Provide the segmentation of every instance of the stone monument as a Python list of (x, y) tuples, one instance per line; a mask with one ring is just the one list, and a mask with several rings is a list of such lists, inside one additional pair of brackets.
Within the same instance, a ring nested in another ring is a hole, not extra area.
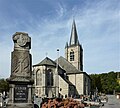
[(31, 48), (31, 39), (28, 35), (27, 33), (20, 32), (16, 32), (13, 36), (14, 48), (14, 50), (11, 54), (11, 73), (10, 78), (7, 79), (7, 80), (9, 83), (10, 90), (9, 91), (9, 99), (8, 103), (7, 108), (33, 108), (32, 101), (32, 86), (34, 82), (33, 83), (32, 74), (32, 59), (31, 55), (29, 51)]

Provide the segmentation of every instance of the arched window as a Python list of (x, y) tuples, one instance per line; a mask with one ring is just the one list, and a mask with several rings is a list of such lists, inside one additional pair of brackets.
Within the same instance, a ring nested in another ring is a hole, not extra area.
[(74, 51), (71, 51), (70, 54), (70, 61), (74, 61)]
[(47, 86), (53, 86), (53, 73), (51, 69), (48, 69), (46, 75), (47, 82)]
[(39, 68), (36, 72), (36, 85), (42, 85), (42, 74)]

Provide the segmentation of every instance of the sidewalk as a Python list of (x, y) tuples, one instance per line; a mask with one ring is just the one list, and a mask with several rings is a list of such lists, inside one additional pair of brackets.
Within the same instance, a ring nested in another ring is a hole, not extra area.
[(120, 108), (120, 99), (117, 99), (115, 95), (107, 95), (108, 97), (108, 102), (104, 104), (105, 105), (100, 108)]

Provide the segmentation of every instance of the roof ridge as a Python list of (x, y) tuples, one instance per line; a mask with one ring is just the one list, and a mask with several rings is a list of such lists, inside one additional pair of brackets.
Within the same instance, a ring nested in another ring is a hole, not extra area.
[(32, 66), (35, 66), (48, 65), (56, 66), (56, 62), (55, 62), (51, 59), (49, 57), (45, 57), (45, 59), (44, 59), (39, 63), (35, 65)]

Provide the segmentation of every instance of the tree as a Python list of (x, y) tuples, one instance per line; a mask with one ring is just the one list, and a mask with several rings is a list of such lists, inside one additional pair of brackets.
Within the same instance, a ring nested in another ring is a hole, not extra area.
[(7, 93), (9, 90), (9, 86), (8, 82), (4, 79), (0, 79), (0, 92), (6, 91)]
[(113, 72), (98, 74), (91, 74), (90, 76), (92, 80), (92, 87), (91, 87), (93, 91), (94, 88), (94, 91), (97, 86), (98, 92), (102, 92), (106, 93), (113, 94), (113, 92), (114, 90), (119, 91), (120, 91), (120, 89), (119, 85), (117, 81), (117, 73), (116, 73), (112, 71)]
[(92, 80), (92, 85), (91, 86), (92, 90), (95, 90), (97, 87), (99, 93), (101, 90), (101, 83), (100, 79), (101, 81), (100, 76), (99, 74), (91, 74), (90, 76)]

